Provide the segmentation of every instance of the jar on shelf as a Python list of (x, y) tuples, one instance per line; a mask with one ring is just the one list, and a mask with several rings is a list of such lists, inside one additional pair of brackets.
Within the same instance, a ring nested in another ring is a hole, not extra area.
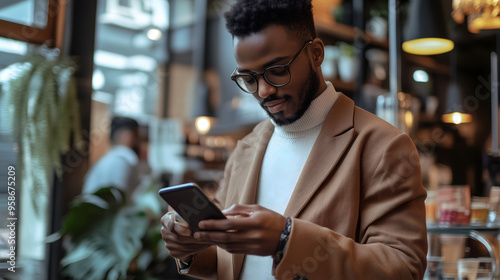
[(436, 191), (431, 190), (427, 190), (427, 197), (425, 201), (426, 217), (426, 221), (428, 224), (432, 224), (436, 223), (436, 218), (437, 198), (436, 200), (437, 195)]
[(452, 275), (457, 275), (457, 264), (458, 260), (465, 257), (466, 239), (468, 238), (465, 236), (449, 234), (444, 234), (440, 236), (441, 252), (443, 260), (443, 274)]
[(449, 185), (439, 187), (438, 192), (438, 207), (437, 211), (439, 223), (443, 225), (470, 225), (470, 205), (471, 207), (470, 187), (467, 185)]
[(471, 214), (470, 221), (471, 225), (486, 225), (488, 221), (489, 205), (489, 198), (487, 197), (472, 197), (471, 208)]
[(493, 186), (490, 188), (489, 197), (489, 210), (488, 223), (493, 224), (493, 225), (498, 224), (500, 219), (500, 215), (498, 215), (500, 203), (500, 186)]

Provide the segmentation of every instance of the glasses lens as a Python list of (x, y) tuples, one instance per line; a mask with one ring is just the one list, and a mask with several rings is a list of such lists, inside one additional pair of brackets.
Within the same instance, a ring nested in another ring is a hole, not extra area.
[(270, 83), (275, 86), (282, 86), (287, 84), (290, 80), (290, 73), (288, 67), (284, 66), (274, 66), (276, 67), (272, 67), (268, 68), (264, 73), (264, 76), (266, 80)]
[(257, 89), (257, 82), (255, 78), (251, 75), (239, 75), (237, 76), (236, 76), (235, 80), (239, 87), (244, 91), (251, 93), (255, 92)]

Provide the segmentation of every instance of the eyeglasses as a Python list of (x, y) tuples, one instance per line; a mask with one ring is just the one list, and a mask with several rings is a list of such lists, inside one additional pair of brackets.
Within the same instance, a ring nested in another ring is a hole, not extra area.
[(313, 40), (308, 40), (304, 45), (290, 60), (287, 64), (281, 65), (277, 65), (266, 68), (263, 73), (237, 73), (237, 68), (232, 72), (231, 79), (236, 82), (239, 88), (245, 92), (252, 94), (258, 91), (258, 80), (259, 76), (263, 76), (265, 81), (272, 86), (277, 87), (282, 87), (286, 85), (290, 82), (291, 78), (290, 69), (289, 69), (291, 64), (298, 56)]

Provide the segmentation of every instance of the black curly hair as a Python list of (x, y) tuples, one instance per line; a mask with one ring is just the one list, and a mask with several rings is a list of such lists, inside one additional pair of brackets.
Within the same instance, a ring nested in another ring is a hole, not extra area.
[(316, 37), (316, 34), (313, 17), (311, 0), (238, 0), (229, 11), (224, 14), (226, 21), (226, 26), (229, 32), (235, 37), (244, 37), (262, 30), (271, 25), (275, 24), (283, 26), (289, 30), (291, 35), (295, 38), (302, 41), (313, 39)]

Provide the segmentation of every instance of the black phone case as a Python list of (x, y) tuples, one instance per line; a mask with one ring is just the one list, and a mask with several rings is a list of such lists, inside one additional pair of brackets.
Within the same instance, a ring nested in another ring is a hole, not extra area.
[(159, 195), (184, 219), (189, 225), (192, 231), (195, 232), (199, 230), (198, 223), (203, 220), (210, 219), (224, 219), (226, 218), (210, 198), (205, 195), (195, 183), (188, 183), (176, 186), (166, 187), (159, 190)]

